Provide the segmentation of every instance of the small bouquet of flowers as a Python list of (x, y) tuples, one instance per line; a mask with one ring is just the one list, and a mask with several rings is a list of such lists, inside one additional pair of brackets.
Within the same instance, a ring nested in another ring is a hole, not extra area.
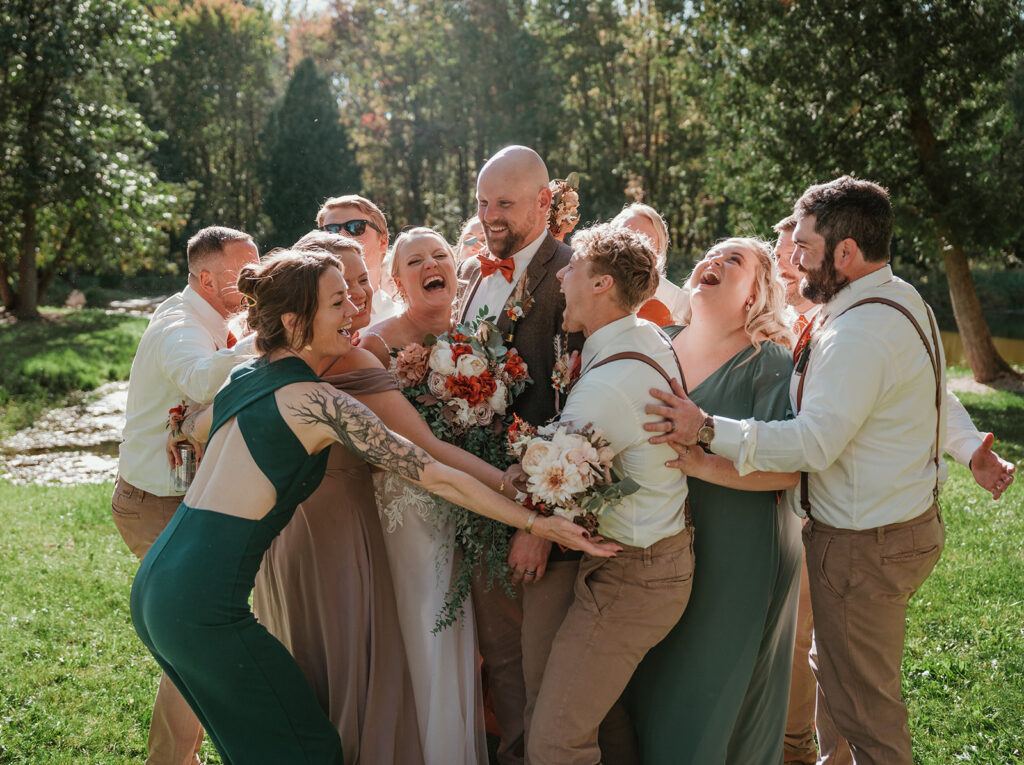
[(547, 220), (547, 225), (549, 230), (555, 238), (561, 241), (574, 229), (579, 220), (579, 198), (578, 194), (579, 184), (579, 175), (574, 172), (568, 175), (566, 179), (556, 179), (550, 182), (549, 187), (552, 192), (552, 198)]
[[(531, 382), (526, 363), (516, 350), (507, 346), (495, 324), (485, 319), (482, 311), (476, 319), (439, 336), (428, 335), (422, 344), (414, 343), (394, 353), (391, 369), (403, 394), (414, 406), (438, 438), (466, 450), (499, 469), (504, 469), (513, 462), (505, 445), (505, 434), (511, 422), (510, 404)], [(457, 622), (463, 612), (463, 602), (469, 593), (474, 567), (482, 563), (489, 576), (489, 584), (499, 581), (512, 593), (507, 560), (510, 533), (509, 527), (448, 503), (448, 514), (454, 519), (457, 543), (463, 552), (434, 630), (438, 630)]]
[(524, 505), (545, 515), (556, 514), (571, 520), (593, 533), (597, 532), (600, 515), (608, 505), (638, 490), (639, 486), (632, 478), (614, 479), (611, 466), (614, 454), (602, 431), (590, 424), (578, 429), (554, 422), (538, 429), (516, 417), (507, 435), (509, 453), (519, 462), (526, 478)]

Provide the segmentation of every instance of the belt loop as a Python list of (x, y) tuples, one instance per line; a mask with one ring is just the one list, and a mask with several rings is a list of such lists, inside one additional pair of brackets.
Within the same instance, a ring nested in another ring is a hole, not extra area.
[(646, 547), (643, 551), (643, 563), (645, 567), (652, 565), (653, 555), (653, 545)]
[(876, 529), (877, 540), (878, 544), (883, 544), (885, 540), (885, 527), (883, 526)]

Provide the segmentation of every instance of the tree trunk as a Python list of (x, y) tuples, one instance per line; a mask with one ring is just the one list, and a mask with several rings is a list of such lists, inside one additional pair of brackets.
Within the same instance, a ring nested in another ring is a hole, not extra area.
[(40, 319), (38, 308), (38, 283), (36, 263), (37, 235), (35, 200), (29, 194), (22, 212), (23, 229), (19, 260), (19, 302), (17, 310), (17, 315), (20, 320)]
[(954, 315), (970, 368), (978, 382), (989, 382), (1001, 376), (1020, 376), (1001, 356), (995, 348), (990, 332), (981, 310), (967, 258), (961, 244), (962, 240), (945, 220), (942, 211), (949, 207), (948, 192), (950, 185), (936, 173), (936, 164), (940, 147), (919, 91), (912, 91), (910, 95), (910, 108), (908, 126), (917, 146), (923, 181), (939, 212), (935, 217), (936, 226), (945, 246), (944, 263)]
[(1017, 374), (996, 350), (978, 299), (966, 255), (960, 246), (954, 245), (948, 248), (944, 256), (944, 263), (953, 310), (968, 363), (977, 382), (989, 382), (999, 377)]

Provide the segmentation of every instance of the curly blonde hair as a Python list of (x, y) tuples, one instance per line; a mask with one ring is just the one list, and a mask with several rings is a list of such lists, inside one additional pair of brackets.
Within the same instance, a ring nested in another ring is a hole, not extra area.
[[(780, 279), (769, 242), (757, 237), (731, 237), (718, 242), (707, 251), (705, 257), (710, 257), (725, 249), (736, 248), (755, 256), (756, 266), (753, 287), (753, 302), (747, 313), (744, 328), (753, 346), (759, 350), (761, 340), (768, 340), (788, 349), (793, 347), (795, 339), (787, 316), (787, 304), (785, 298), (785, 289)], [(688, 307), (683, 317), (683, 324), (689, 324), (692, 317), (692, 309)]]

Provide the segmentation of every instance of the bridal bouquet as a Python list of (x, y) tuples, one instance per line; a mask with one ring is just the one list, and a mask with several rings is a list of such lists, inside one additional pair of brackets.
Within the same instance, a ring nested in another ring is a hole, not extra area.
[[(482, 313), (476, 319), (439, 336), (427, 335), (422, 344), (414, 343), (394, 353), (391, 369), (403, 394), (419, 412), (437, 438), (460, 447), (501, 470), (513, 462), (505, 445), (505, 434), (511, 422), (511, 402), (531, 382), (525, 362), (515, 349), (506, 346), (499, 330)], [(446, 502), (447, 511), (456, 526), (456, 542), (463, 551), (434, 630), (454, 624), (462, 616), (464, 600), (469, 595), (473, 568), (482, 563), (489, 576), (489, 586), (498, 581), (512, 593), (507, 562), (510, 527)]]
[(581, 428), (570, 428), (556, 422), (537, 429), (516, 417), (507, 435), (509, 453), (519, 462), (526, 478), (526, 507), (537, 510), (544, 515), (556, 514), (571, 520), (596, 534), (600, 515), (607, 506), (636, 491), (640, 486), (631, 478), (616, 480), (613, 476), (611, 466), (614, 453), (602, 431), (589, 424)]

